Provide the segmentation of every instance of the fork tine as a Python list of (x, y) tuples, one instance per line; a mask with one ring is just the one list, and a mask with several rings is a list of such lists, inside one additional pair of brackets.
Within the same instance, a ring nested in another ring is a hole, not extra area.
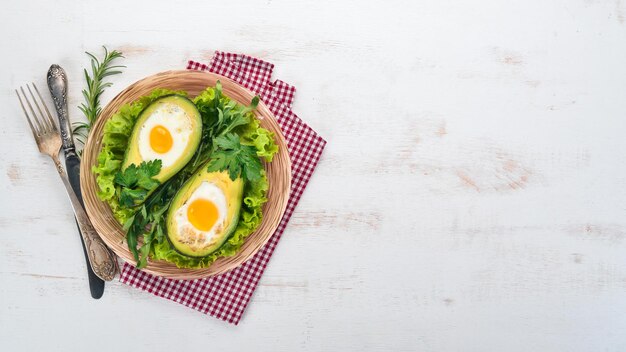
[(27, 88), (29, 92), (32, 99), (32, 101), (36, 108), (39, 113), (36, 117), (41, 123), (44, 128), (44, 132), (52, 131), (52, 127), (45, 117), (29, 85), (27, 83)]
[(19, 101), (27, 120), (33, 134), (33, 135), (37, 141), (38, 137), (36, 136), (39, 134), (33, 125), (30, 118), (24, 105), (21, 97), (17, 89), (15, 89), (16, 94), (18, 97)]
[(29, 108), (32, 114), (32, 118), (34, 121), (37, 128), (38, 135), (42, 135), (45, 131), (44, 128), (38, 118), (26, 94), (22, 86), (20, 89)]
[(48, 109), (38, 89), (34, 83), (32, 83), (33, 86), (43, 106), (49, 121), (54, 131), (55, 130), (56, 132), (56, 124), (55, 124), (51, 114)]

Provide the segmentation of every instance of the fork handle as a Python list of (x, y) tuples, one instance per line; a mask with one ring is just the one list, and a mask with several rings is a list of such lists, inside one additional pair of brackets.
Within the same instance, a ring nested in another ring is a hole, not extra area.
[(104, 243), (93, 227), (85, 211), (70, 184), (68, 180), (67, 175), (60, 162), (58, 157), (52, 157), (70, 199), (80, 231), (82, 237), (86, 248), (90, 264), (95, 274), (102, 279), (106, 281), (111, 281), (114, 277), (117, 270), (117, 259)]

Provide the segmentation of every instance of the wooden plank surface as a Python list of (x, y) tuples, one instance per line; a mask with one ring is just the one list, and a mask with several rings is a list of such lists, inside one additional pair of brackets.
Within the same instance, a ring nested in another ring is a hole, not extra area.
[[(626, 98), (626, 2), (620, 0), (506, 1), (331, 1), (199, 2), (192, 4), (149, 1), (36, 1), (7, 2), (0, 13), (1, 62), (0, 100), (4, 110), (0, 155), (0, 348), (7, 351), (220, 350), (307, 351), (626, 351)], [(188, 59), (208, 61), (215, 49), (247, 53), (277, 64), (275, 76), (298, 87), (294, 110), (330, 143), (239, 327), (232, 326), (179, 305), (113, 282), (98, 302), (89, 297), (83, 256), (68, 202), (50, 161), (37, 153), (12, 89), (31, 81), (44, 88), (47, 68), (54, 62), (64, 67), (70, 78), (70, 117), (80, 119), (82, 69), (89, 63), (84, 51), (97, 52), (102, 44), (124, 52), (126, 69), (102, 98), (105, 102), (130, 83), (158, 71), (182, 68)]]

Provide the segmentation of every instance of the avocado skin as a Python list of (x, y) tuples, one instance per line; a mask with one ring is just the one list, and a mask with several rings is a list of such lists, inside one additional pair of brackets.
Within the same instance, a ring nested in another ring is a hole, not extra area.
[[(226, 171), (211, 172), (207, 171), (207, 165), (205, 165), (185, 183), (175, 195), (168, 210), (166, 222), (167, 232), (166, 238), (174, 250), (180, 254), (189, 257), (197, 258), (206, 257), (221, 247), (235, 230), (237, 226), (239, 219), (243, 197), (244, 181), (240, 178), (232, 181)], [(174, 217), (179, 208), (186, 202), (196, 189), (203, 182), (207, 182), (214, 183), (220, 187), (226, 196), (227, 200), (227, 211), (226, 224), (216, 243), (209, 247), (199, 250), (193, 250), (189, 245), (177, 241), (175, 237), (177, 230), (174, 223)]]
[(178, 162), (168, 168), (162, 168), (158, 175), (153, 177), (162, 183), (168, 180), (184, 167), (191, 159), (200, 143), (202, 127), (202, 120), (201, 115), (194, 103), (188, 97), (178, 94), (169, 94), (160, 97), (144, 107), (137, 117), (125, 154), (121, 169), (123, 170), (132, 164), (138, 165), (143, 161), (139, 152), (138, 140), (140, 128), (156, 107), (160, 104), (166, 102), (173, 103), (182, 107), (193, 117), (193, 131), (190, 137), (189, 144), (186, 151)]

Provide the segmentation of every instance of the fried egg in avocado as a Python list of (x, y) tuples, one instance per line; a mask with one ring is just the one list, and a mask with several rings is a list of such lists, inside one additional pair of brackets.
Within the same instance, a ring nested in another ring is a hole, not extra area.
[(145, 107), (138, 117), (131, 135), (122, 168), (125, 169), (132, 164), (139, 165), (142, 161), (161, 160), (161, 171), (153, 178), (162, 183), (169, 179), (184, 167), (189, 161), (198, 147), (201, 138), (202, 122), (200, 114), (193, 102), (184, 96), (175, 94), (161, 97)]
[(184, 184), (174, 197), (168, 211), (167, 220), (167, 237), (175, 250), (184, 255), (192, 257), (202, 257), (210, 254), (221, 247), (237, 226), (241, 207), (244, 183), (240, 177), (232, 181), (227, 171), (209, 172), (205, 165)]

